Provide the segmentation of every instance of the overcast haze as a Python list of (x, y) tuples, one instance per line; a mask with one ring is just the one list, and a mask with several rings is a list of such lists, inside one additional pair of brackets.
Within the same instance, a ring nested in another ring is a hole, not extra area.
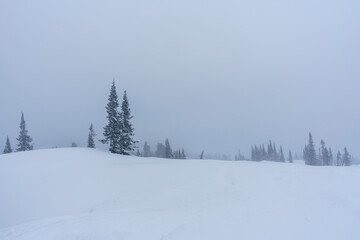
[(119, 97), (127, 89), (136, 135), (142, 149), (143, 140), (150, 142), (154, 151), (155, 143), (169, 138), (173, 148), (184, 147), (187, 152), (198, 154), (204, 149), (207, 153), (220, 153), (235, 154), (239, 148), (248, 156), (251, 144), (267, 143), (270, 138), (283, 147), (286, 152), (289, 148), (299, 153), (307, 141), (308, 132), (312, 131), (317, 147), (322, 137), (333, 150), (343, 149), (346, 144), (351, 154), (359, 156), (360, 126), (359, 92), (360, 88), (360, 1), (309, 1), (200, 1), (196, 0), (170, 1), (54, 1), (36, 0), (30, 1), (0, 0), (0, 105), (1, 109), (0, 146), (2, 150), (8, 134), (14, 148), (18, 136), (21, 111), (24, 112), (29, 134), (33, 137), (35, 148), (70, 146), (73, 141), (85, 147), (90, 123), (94, 124), (99, 140), (102, 136), (102, 129), (106, 122), (105, 108), (112, 80), (115, 77)]

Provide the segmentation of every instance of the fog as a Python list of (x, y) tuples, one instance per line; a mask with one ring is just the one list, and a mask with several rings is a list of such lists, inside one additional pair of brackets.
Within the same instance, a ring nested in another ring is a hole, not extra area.
[[(202, 1), (198, 0), (168, 1), (93, 1), (54, 1), (36, 0), (30, 1), (0, 0), (0, 146), (2, 151), (8, 134), (14, 148), (18, 134), (21, 114), (23, 110), (29, 134), (34, 138), (34, 148), (65, 147), (74, 142), (85, 147), (90, 123), (94, 124), (98, 139), (102, 138), (102, 129), (106, 123), (105, 108), (112, 80), (115, 79), (119, 96), (127, 89), (137, 139), (141, 148), (146, 139), (154, 150), (155, 144), (168, 138), (173, 148), (183, 147), (187, 153), (197, 154), (201, 152), (235, 154), (239, 149), (248, 156), (252, 144), (266, 143), (270, 139), (283, 146), (285, 151), (301, 152), (310, 130), (318, 147), (322, 138), (335, 151), (347, 146), (351, 155), (360, 156), (360, 98), (359, 94), (360, 86), (360, 1), (341, 1), (322, 0), (316, 1), (260, 1)], [(97, 146), (104, 149), (101, 143), (97, 142)]]

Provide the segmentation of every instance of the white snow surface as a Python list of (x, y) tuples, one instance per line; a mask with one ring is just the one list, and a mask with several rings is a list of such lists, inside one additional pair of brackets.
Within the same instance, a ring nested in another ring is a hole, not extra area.
[(175, 160), (151, 158), (142, 158), (112, 154), (90, 149), (73, 148), (65, 149), (40, 150), (0, 155), (0, 240), (121, 240), (125, 239), (134, 240), (202, 240), (238, 239), (255, 240), (274, 239), (278, 240), (333, 239), (360, 240), (360, 167), (312, 167), (303, 165), (299, 162), (295, 164), (264, 162), (197, 160)]

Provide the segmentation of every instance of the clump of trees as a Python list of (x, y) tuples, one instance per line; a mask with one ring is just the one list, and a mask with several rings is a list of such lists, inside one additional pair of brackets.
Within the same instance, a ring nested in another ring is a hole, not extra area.
[(344, 148), (343, 153), (342, 155), (340, 151), (337, 152), (336, 161), (334, 161), (332, 150), (331, 148), (327, 148), (323, 139), (320, 143), (322, 147), (318, 149), (318, 155), (316, 152), (315, 146), (312, 135), (310, 132), (309, 135), (308, 143), (304, 148), (303, 152), (303, 156), (305, 163), (305, 164), (315, 166), (333, 166), (331, 165), (340, 166), (350, 166), (351, 164), (351, 157), (346, 147)]
[(235, 160), (241, 160), (239, 161), (243, 160), (246, 160), (246, 157), (243, 155), (242, 155), (240, 150), (239, 150), (237, 155), (235, 155)]
[(121, 106), (121, 110), (119, 110), (118, 96), (116, 90), (115, 81), (113, 81), (108, 99), (108, 103), (106, 107), (107, 116), (108, 122), (104, 129), (103, 134), (105, 138), (100, 141), (104, 144), (109, 144), (109, 152), (113, 153), (125, 155), (129, 155), (135, 151), (137, 141), (134, 138), (134, 129), (132, 126), (131, 120), (133, 117), (131, 113), (128, 100), (126, 91), (124, 91), (123, 98)]
[(146, 140), (144, 144), (142, 152), (139, 151), (138, 156), (145, 157), (156, 157), (160, 158), (177, 159), (186, 159), (186, 156), (184, 148), (173, 151), (169, 141), (167, 138), (164, 143), (157, 143), (156, 148), (157, 149), (153, 152), (152, 153), (151, 148)]
[[(28, 151), (33, 150), (33, 146), (32, 142), (33, 140), (28, 133), (28, 131), (26, 128), (26, 124), (25, 120), (24, 115), (22, 112), (21, 114), (20, 129), (19, 136), (17, 139), (18, 143), (17, 144), (17, 148), (15, 149), (17, 152), (24, 151)], [(8, 136), (7, 136), (4, 150), (3, 151), (4, 154), (7, 154), (13, 152), (10, 141)]]
[[(256, 145), (252, 146), (251, 153), (251, 160), (254, 161), (260, 161), (265, 160), (269, 161), (282, 162), (286, 162), (282, 147), (281, 145), (278, 151), (274, 142), (273, 144), (271, 140), (270, 140), (266, 149), (264, 144), (258, 146)], [(290, 162), (294, 161), (292, 159), (291, 151), (289, 151), (289, 155), (288, 160)]]

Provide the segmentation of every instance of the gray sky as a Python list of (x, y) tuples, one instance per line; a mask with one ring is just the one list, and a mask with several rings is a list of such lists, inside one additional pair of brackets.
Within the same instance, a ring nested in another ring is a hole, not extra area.
[(154, 144), (168, 137), (174, 149), (183, 146), (188, 152), (200, 153), (202, 149), (209, 153), (222, 153), (235, 154), (239, 148), (247, 155), (251, 144), (265, 143), (271, 138), (286, 149), (301, 151), (307, 140), (307, 134), (311, 130), (318, 146), (322, 137), (334, 150), (348, 146), (350, 152), (360, 157), (360, 95), (360, 2), (356, 0), (248, 1), (212, 0), (152, 1), (69, 0), (57, 1), (35, 0), (30, 1), (0, 0), (0, 148), (4, 147), (6, 135), (10, 137), (13, 146), (18, 135), (21, 110), (24, 114), (30, 135), (34, 138), (35, 148), (70, 146), (72, 140), (85, 147), (89, 124), (93, 123), (99, 139), (106, 121), (105, 107), (112, 79), (115, 77), (119, 96), (126, 88), (134, 117), (133, 122), (138, 140), (149, 140), (154, 151)]

